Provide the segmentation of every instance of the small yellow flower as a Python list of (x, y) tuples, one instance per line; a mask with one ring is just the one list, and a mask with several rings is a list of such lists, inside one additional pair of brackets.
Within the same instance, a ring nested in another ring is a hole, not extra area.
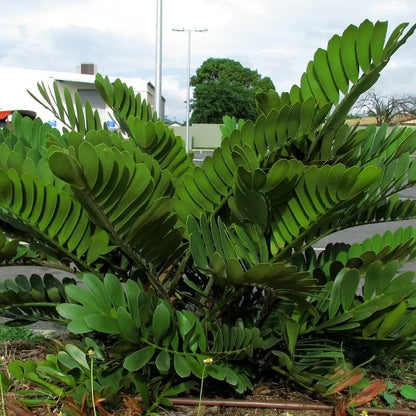
[(213, 359), (211, 358), (207, 358), (203, 360), (203, 363), (206, 365), (204, 366), (208, 366), (212, 364), (213, 363)]
[(94, 355), (94, 351), (91, 347), (87, 352), (88, 356), (90, 356)]
[(361, 411), (360, 416), (368, 416), (368, 412), (366, 410), (362, 410), (364, 411)]
[(287, 412), (286, 411), (285, 416), (294, 416), (293, 413), (289, 412)]

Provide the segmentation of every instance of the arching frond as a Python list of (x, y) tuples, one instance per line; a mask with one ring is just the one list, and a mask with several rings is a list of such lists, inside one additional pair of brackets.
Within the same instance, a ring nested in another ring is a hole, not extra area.
[(49, 150), (49, 161), (52, 171), (60, 178), (71, 186), (72, 191), (88, 212), (90, 220), (103, 229), (111, 236), (111, 242), (117, 246), (140, 267), (149, 270), (173, 259), (181, 252), (182, 238), (181, 232), (176, 226), (176, 218), (171, 205), (172, 184), (170, 172), (161, 169), (157, 164), (147, 164), (142, 161), (136, 162), (134, 155), (102, 143), (96, 144), (86, 139), (80, 143), (78, 147), (66, 150), (53, 145)]
[(119, 79), (117, 79), (113, 82), (110, 81), (108, 77), (103, 77), (99, 74), (97, 74), (95, 84), (102, 97), (109, 107), (113, 110), (114, 116), (123, 131), (128, 132), (128, 128), (127, 121), (129, 117), (137, 118), (144, 122), (153, 121), (154, 123), (157, 119), (157, 114), (153, 110), (150, 104), (143, 99), (140, 94), (135, 93), (132, 87), (129, 87)]
[(44, 184), (40, 178), (31, 176), (25, 172), (21, 175), (14, 169), (4, 170), (0, 168), (0, 219), (14, 226), (23, 233), (28, 233), (30, 237), (38, 240), (58, 251), (64, 256), (71, 259), (82, 268), (90, 269), (88, 265), (97, 260), (100, 256), (111, 251), (107, 233), (91, 224), (85, 211), (78, 201), (74, 200), (71, 195), (64, 191), (59, 191), (51, 184)]
[(41, 105), (52, 113), (59, 120), (67, 127), (63, 130), (75, 130), (83, 134), (90, 130), (99, 130), (107, 127), (101, 122), (98, 110), (93, 110), (90, 103), (87, 99), (83, 105), (78, 91), (72, 95), (68, 87), (64, 88), (62, 93), (56, 80), (54, 81), (52, 89), (48, 87), (42, 82), (37, 84), (39, 92), (42, 98), (37, 97), (29, 90), (29, 94)]
[(64, 288), (68, 285), (73, 285), (77, 282), (71, 277), (65, 277), (62, 281), (47, 273), (42, 277), (37, 274), (33, 274), (28, 278), (23, 275), (19, 275), (14, 279), (6, 279), (0, 283), (0, 315), (4, 318), (8, 319), (7, 323), (14, 326), (21, 325), (28, 325), (41, 320), (65, 324), (64, 320), (60, 316), (56, 311), (56, 307), (63, 302), (68, 301)]

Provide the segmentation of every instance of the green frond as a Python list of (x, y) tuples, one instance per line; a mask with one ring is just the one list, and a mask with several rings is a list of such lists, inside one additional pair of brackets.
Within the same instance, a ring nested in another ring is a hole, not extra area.
[(0, 265), (6, 263), (8, 263), (18, 255), (19, 241), (16, 239), (8, 239), (4, 233), (0, 232)]
[[(71, 274), (74, 273), (74, 268), (69, 264), (71, 259), (59, 257), (63, 254), (59, 250), (47, 247), (36, 240), (36, 235), (32, 235), (22, 231), (16, 238), (10, 238), (9, 235), (14, 234), (7, 226), (2, 233), (2, 223), (0, 220), (0, 266), (10, 266), (47, 267), (51, 269), (55, 269), (64, 270)], [(29, 241), (29, 244), (20, 242), (24, 240)]]
[(299, 272), (297, 267), (282, 263), (270, 263), (266, 240), (258, 225), (246, 223), (245, 227), (235, 226), (228, 228), (218, 217), (217, 221), (211, 217), (210, 222), (205, 216), (201, 216), (199, 223), (192, 217), (188, 217), (187, 228), (190, 244), (190, 250), (196, 266), (200, 269), (218, 279), (224, 279), (237, 285), (254, 285), (268, 287), (276, 290), (276, 295), (291, 298), (296, 295), (301, 297), (315, 290), (315, 280), (311, 278), (309, 272)]
[(173, 130), (162, 122), (148, 121), (142, 120), (138, 117), (129, 116), (127, 120), (128, 131), (131, 138), (142, 152), (150, 156), (159, 163), (161, 168), (169, 171), (175, 177), (180, 177), (188, 173), (192, 173), (193, 167), (191, 154), (187, 154), (184, 146), (183, 141), (180, 137), (175, 135)]
[(320, 296), (312, 303), (318, 313), (316, 317), (312, 318), (306, 331), (308, 333), (315, 331), (329, 330), (335, 332), (347, 332), (351, 338), (360, 339), (364, 341), (385, 340), (400, 342), (411, 334), (415, 334), (415, 327), (411, 328), (408, 323), (414, 312), (414, 307), (409, 301), (414, 298), (416, 288), (413, 272), (405, 272), (397, 275), (399, 265), (397, 261), (392, 261), (385, 265), (376, 260), (371, 262), (363, 273), (354, 268), (341, 268), (333, 279), (324, 286)]
[(90, 220), (103, 229), (111, 236), (111, 242), (117, 246), (140, 267), (147, 268), (150, 263), (156, 267), (177, 256), (181, 252), (182, 239), (181, 232), (176, 226), (176, 217), (172, 209), (171, 197), (172, 187), (170, 174), (165, 170), (161, 171), (157, 164), (136, 163), (133, 155), (102, 143), (95, 145), (90, 141), (85, 140), (73, 151), (55, 147), (49, 147), (49, 161), (52, 171), (60, 178), (69, 184), (74, 194), (89, 214)]
[[(343, 204), (354, 199), (358, 195), (366, 190), (379, 179), (380, 169), (373, 166), (369, 166), (361, 171), (356, 167), (348, 168), (341, 164), (333, 166), (326, 165), (320, 168), (311, 167), (306, 170), (303, 177), (295, 187), (295, 195), (273, 213), (271, 251), (278, 257), (281, 250), (287, 251), (287, 246), (308, 241), (307, 237), (312, 227), (322, 227), (333, 219), (336, 223), (338, 213), (343, 210)], [(330, 217), (333, 213), (335, 218)]]
[[(224, 224), (220, 218), (209, 217), (209, 219), (203, 214), (198, 221), (192, 217), (188, 218), (186, 230), (190, 244), (190, 249), (196, 265), (202, 269), (210, 269), (216, 274), (220, 276), (224, 270), (225, 263), (232, 259), (237, 259), (244, 269), (247, 270), (258, 262), (262, 263), (268, 261), (269, 257), (266, 241), (260, 228), (254, 224), (248, 224), (244, 227), (234, 225), (229, 228)], [(222, 264), (217, 268), (217, 259)]]
[(296, 380), (297, 375), (309, 378), (313, 382), (323, 384), (331, 378), (334, 368), (345, 365), (345, 357), (341, 347), (334, 342), (330, 342), (329, 340), (317, 339), (300, 339), (297, 343), (294, 353), (294, 360), (293, 364), (295, 371), (294, 377)]
[(416, 144), (414, 139), (416, 134), (412, 128), (396, 127), (389, 132), (386, 123), (378, 128), (374, 124), (362, 129), (352, 128), (345, 124), (340, 127), (327, 133), (323, 136), (320, 148), (320, 155), (316, 155), (322, 162), (331, 163), (339, 162), (348, 165), (346, 166), (359, 165), (364, 166), (372, 164), (381, 166), (402, 154), (415, 152)]
[[(397, 48), (402, 45), (413, 32), (416, 26), (411, 27), (407, 32), (403, 33), (408, 24), (404, 24), (397, 27), (385, 43), (387, 22), (377, 22), (373, 25), (370, 21), (366, 20), (358, 27), (351, 24), (341, 36), (335, 35), (328, 43), (327, 51), (320, 49), (316, 52), (313, 60), (309, 64), (306, 72), (302, 77), (300, 86), (303, 100), (313, 95), (318, 101), (338, 103), (340, 93), (346, 96), (351, 93), (354, 86), (358, 86), (362, 94), (362, 85), (367, 84), (366, 89), (372, 85), (377, 79), (378, 75), (388, 62), (390, 58)], [(368, 77), (372, 80), (369, 84)]]
[[(29, 90), (29, 94), (41, 105), (48, 110), (70, 130), (75, 130), (84, 135), (89, 130), (99, 130), (107, 127), (101, 123), (101, 121), (97, 110), (93, 111), (90, 103), (87, 99), (84, 104), (84, 108), (78, 91), (73, 96), (67, 86), (62, 92), (59, 88), (58, 83), (54, 80), (53, 88), (47, 87), (43, 82), (37, 84), (41, 98), (37, 97)], [(69, 131), (64, 128), (64, 130)]]
[(19, 113), (15, 112), (12, 119), (11, 129), (5, 128), (0, 130), (0, 168), (5, 170), (14, 169), (21, 175), (24, 171), (29, 175), (41, 177), (44, 182), (53, 184), (60, 189), (65, 184), (55, 177), (48, 166), (46, 156), (47, 143), (51, 140), (59, 140), (60, 136), (58, 130), (52, 128), (48, 123), (44, 123), (39, 119), (32, 120), (28, 117), (22, 117)]
[(254, 349), (257, 349), (263, 346), (263, 340), (261, 337), (259, 328), (246, 328), (241, 320), (237, 325), (233, 326), (222, 324), (217, 325), (213, 332), (214, 332), (214, 340), (211, 352), (218, 354), (219, 357), (223, 356), (229, 358), (233, 357), (235, 359), (243, 359), (247, 357), (247, 355), (251, 357)]
[(228, 204), (233, 214), (239, 223), (250, 222), (257, 224), (264, 233), (269, 225), (269, 212), (266, 197), (262, 190), (266, 182), (267, 178), (266, 174), (260, 169), (256, 169), (252, 172), (248, 171), (245, 167), (239, 166), (236, 176), (233, 196), (229, 199)]
[(75, 285), (75, 279), (67, 277), (61, 281), (57, 279), (50, 274), (46, 274), (42, 277), (36, 274), (32, 274), (29, 278), (23, 275), (19, 275), (14, 279), (6, 279), (0, 283), (0, 315), (10, 320), (6, 324), (15, 326), (20, 325), (27, 325), (40, 320), (53, 321), (59, 323), (64, 323), (55, 309), (57, 305), (68, 300), (65, 292), (64, 287), (68, 285)]
[(333, 280), (340, 269), (344, 267), (357, 269), (360, 273), (364, 273), (367, 268), (374, 262), (381, 262), (384, 266), (391, 262), (397, 262), (400, 264), (410, 261), (416, 257), (416, 230), (412, 227), (400, 228), (394, 232), (388, 231), (382, 235), (376, 234), (360, 243), (347, 244), (345, 243), (329, 243), (322, 252), (317, 253), (311, 248), (306, 249), (303, 253), (297, 253), (293, 258), (293, 264), (297, 266), (300, 270), (308, 270), (321, 281)]
[(217, 210), (228, 201), (234, 181), (234, 172), (236, 167), (232, 157), (232, 152), (229, 144), (229, 140), (225, 139), (222, 143), (221, 148), (217, 148), (211, 157), (207, 157), (200, 167), (195, 167), (192, 174), (184, 175), (181, 181), (176, 184), (175, 201), (175, 209), (184, 224), (189, 214), (198, 218), (201, 212), (211, 213)]
[[(341, 55), (342, 69), (348, 82), (348, 89), (343, 91), (344, 97), (340, 102), (325, 124), (324, 130), (330, 130), (340, 124), (346, 116), (360, 95), (371, 88), (378, 79), (382, 70), (388, 63), (391, 57), (398, 48), (403, 45), (416, 29), (416, 25), (414, 25), (404, 32), (408, 25), (407, 23), (402, 24), (395, 28), (386, 43), (385, 41), (387, 26), (387, 22), (377, 22), (373, 25), (366, 20), (358, 28), (352, 25), (347, 28), (343, 34), (340, 41), (340, 45), (335, 45), (333, 53)], [(335, 67), (331, 69), (331, 73), (340, 76), (341, 71)], [(370, 47), (369, 57), (367, 44), (371, 33)], [(313, 66), (314, 71), (320, 72), (319, 67)], [(361, 38), (356, 38), (359, 33)], [(367, 32), (365, 36), (362, 35)]]
[(157, 114), (152, 109), (151, 105), (142, 100), (141, 95), (135, 93), (132, 87), (129, 87), (119, 79), (111, 83), (108, 77), (103, 77), (97, 73), (95, 83), (97, 89), (108, 106), (113, 110), (114, 116), (123, 131), (128, 132), (129, 130), (127, 120), (128, 122), (129, 117), (137, 118), (144, 122), (153, 121), (154, 123), (157, 119)]
[[(279, 94), (273, 91), (266, 93), (260, 93), (257, 98), (264, 117), (274, 111), (287, 116), (280, 119), (285, 122), (280, 124), (287, 132), (280, 132), (282, 137), (289, 135), (297, 144), (301, 153), (297, 157), (305, 161), (312, 160), (326, 160), (334, 148), (330, 146), (331, 141), (337, 138), (335, 149), (339, 148), (340, 141), (344, 141), (351, 150), (349, 154), (344, 147), (344, 157), (337, 162), (347, 163), (346, 157), (359, 157), (354, 141), (346, 141), (336, 133), (343, 126), (346, 116), (360, 95), (372, 87), (379, 77), (381, 71), (386, 66), (394, 52), (411, 36), (416, 28), (415, 24), (405, 32), (408, 24), (398, 25), (386, 42), (387, 22), (370, 23), (367, 19), (358, 27), (350, 25), (341, 36), (335, 35), (328, 43), (327, 50), (319, 49), (315, 54), (313, 60), (309, 62), (306, 72), (301, 77), (300, 86), (294, 86), (290, 92)], [(321, 126), (320, 131), (316, 133), (316, 137), (305, 138), (301, 136), (308, 134), (308, 130), (295, 132), (298, 124), (302, 125), (299, 110), (299, 104), (303, 108), (308, 101), (324, 109), (319, 124), (315, 122), (311, 131)], [(324, 153), (320, 155), (316, 154), (317, 150)]]
[(272, 210), (275, 211), (279, 206), (284, 204), (291, 200), (294, 195), (296, 187), (308, 168), (301, 162), (295, 159), (288, 160), (286, 159), (281, 159), (274, 163), (268, 172), (264, 190)]
[(348, 208), (345, 213), (345, 217), (340, 220), (339, 224), (342, 230), (343, 229), (364, 224), (386, 221), (395, 221), (413, 219), (416, 215), (416, 201), (408, 199), (400, 199), (396, 193), (389, 197), (382, 199), (379, 201), (372, 201), (369, 205), (362, 209), (352, 208)]
[[(74, 334), (101, 333), (100, 359), (107, 353), (119, 373), (128, 374), (128, 381), (145, 399), (153, 381), (161, 382), (158, 404), (165, 404), (167, 392), (183, 392), (191, 383), (167, 386), (168, 379), (209, 377), (227, 382), (239, 392), (252, 387), (251, 374), (261, 375), (264, 369), (273, 369), (306, 387), (328, 395), (362, 372), (347, 365), (354, 347), (363, 345), (361, 355), (408, 352), (416, 334), (416, 286), (413, 273), (399, 271), (403, 263), (416, 257), (416, 230), (411, 227), (371, 237), (357, 244), (335, 243), (316, 254), (313, 248), (322, 237), (357, 225), (416, 218), (416, 201), (400, 199), (401, 191), (416, 185), (416, 132), (409, 128), (348, 126), (345, 118), (359, 96), (375, 84), (392, 55), (416, 29), (402, 23), (388, 36), (386, 23), (365, 21), (359, 26), (352, 25), (330, 40), (326, 49), (318, 48), (298, 84), (280, 94), (274, 91), (257, 95), (260, 115), (255, 122), (224, 118), (221, 145), (197, 167), (173, 130), (160, 121), (151, 106), (122, 81), (97, 76), (95, 84), (120, 128), (117, 133), (108, 131), (90, 105), (56, 83), (50, 88), (40, 83), (38, 101), (66, 125), (62, 134), (44, 123), (14, 114), (11, 126), (0, 129), (0, 266), (23, 263), (67, 269), (71, 265), (84, 272), (84, 288), (45, 276), (21, 277), (0, 283), (0, 314), (19, 324), (45, 318), (65, 323)], [(92, 370), (84, 350), (70, 344), (59, 355), (44, 364), (52, 374), (61, 368)], [(39, 376), (44, 386), (54, 394), (64, 394), (66, 390)], [(11, 370), (25, 380), (30, 364), (18, 363)], [(208, 357), (215, 360), (209, 367), (203, 361)], [(19, 245), (20, 240), (30, 243), (26, 249)]]
[(35, 238), (71, 259), (81, 268), (86, 267), (111, 250), (107, 234), (91, 224), (85, 211), (78, 201), (74, 200), (71, 195), (64, 191), (60, 191), (51, 184), (44, 184), (39, 177), (32, 176), (25, 172), (21, 176), (15, 169), (4, 170), (0, 168), (0, 205), (2, 209), (0, 213), (0, 218), (12, 225), (16, 224), (18, 230), (28, 233), (31, 238)]
[(240, 130), (243, 124), (244, 124), (244, 120), (242, 119), (237, 120), (235, 117), (231, 117), (227, 115), (226, 114), (223, 118), (223, 124), (219, 126), (221, 132), (222, 138), (227, 137), (231, 134), (233, 130)]
[[(279, 110), (285, 106), (289, 106), (292, 102), (301, 101), (298, 99), (292, 100), (290, 95), (285, 92), (280, 95), (277, 91), (273, 90), (269, 90), (268, 92), (261, 92), (256, 95), (257, 103), (260, 110), (262, 114), (266, 116), (273, 110), (281, 111)], [(299, 98), (299, 95), (296, 97)]]
[(292, 354), (288, 354), (284, 350), (278, 349), (279, 345), (273, 346), (272, 353), (277, 359), (278, 364), (271, 367), (279, 373), (310, 390), (313, 390), (321, 394), (325, 395), (329, 389), (340, 377), (334, 378), (335, 368), (343, 375), (342, 369), (348, 366), (343, 350), (342, 345), (335, 341), (321, 337), (315, 338), (298, 338)]
[[(81, 334), (96, 331), (116, 337), (127, 344), (124, 352), (123, 367), (130, 371), (138, 371), (150, 364), (153, 357), (158, 371), (167, 371), (171, 368), (180, 377), (187, 377), (191, 374), (201, 378), (205, 365), (203, 361), (207, 356), (221, 357), (222, 360), (215, 361), (206, 369), (206, 374), (216, 379), (227, 381), (242, 391), (252, 384), (243, 372), (234, 372), (231, 361), (253, 356), (253, 352), (263, 347), (263, 341), (257, 328), (246, 328), (241, 321), (236, 326), (222, 325), (214, 328), (206, 327), (197, 315), (186, 309), (174, 311), (171, 304), (156, 298), (153, 292), (146, 292), (134, 280), (128, 280), (124, 287), (116, 276), (107, 273), (103, 282), (92, 274), (84, 274), (82, 278), (87, 288), (72, 286), (66, 287), (66, 294), (73, 302), (60, 304), (57, 309), (62, 316), (70, 321), (68, 326), (73, 332)], [(233, 379), (227, 380), (231, 374)]]
[[(277, 207), (274, 221), (278, 218), (279, 223), (272, 222), (272, 228), (277, 231), (278, 240), (274, 243), (283, 246), (287, 244), (304, 244), (300, 241), (299, 235), (306, 244), (313, 242), (318, 236), (322, 237), (337, 231), (357, 225), (373, 222), (415, 218), (414, 201), (398, 200), (396, 193), (409, 187), (414, 186), (416, 178), (415, 172), (416, 166), (409, 154), (400, 150), (403, 144), (413, 140), (414, 133), (406, 129), (393, 130), (389, 137), (397, 139), (398, 143), (394, 156), (390, 155), (388, 148), (380, 150), (378, 168), (371, 162), (361, 169), (362, 180), (357, 178), (360, 187), (367, 190), (363, 197), (355, 199), (360, 191), (352, 192), (348, 195), (336, 189), (345, 186), (347, 190), (352, 184), (347, 177), (341, 178), (348, 170), (351, 174), (358, 171), (356, 165), (348, 169), (343, 165), (325, 166), (321, 168), (311, 167), (305, 174), (305, 181), (301, 181), (293, 188), (294, 192), (287, 197), (283, 196), (283, 201), (287, 201), (281, 208)], [(353, 205), (345, 208), (345, 201), (355, 201)], [(322, 188), (317, 184), (322, 180)]]
[[(47, 139), (50, 137), (58, 138), (60, 134), (57, 129), (51, 127), (48, 123), (44, 123), (38, 118), (32, 120), (28, 117), (21, 116), (18, 112), (14, 112), (13, 114), (11, 123), (13, 131), (11, 135), (16, 137), (16, 144), (21, 149), (25, 148), (26, 154), (32, 155), (31, 149), (37, 152), (40, 157), (45, 153)], [(12, 149), (16, 147), (10, 142), (7, 143)], [(4, 128), (4, 133), (8, 130)]]
[[(267, 117), (261, 115), (255, 124), (250, 121), (243, 124), (240, 130), (234, 130), (230, 136), (223, 139), (220, 147), (214, 150), (212, 157), (207, 157), (200, 167), (195, 168), (192, 174), (186, 175), (177, 187), (176, 196), (178, 200), (175, 207), (181, 219), (184, 223), (188, 214), (198, 217), (201, 210), (207, 213), (216, 213), (225, 205), (233, 193), (236, 176), (238, 166), (244, 166), (249, 170), (258, 169), (257, 177), (261, 169), (274, 171), (272, 175), (280, 170), (275, 165), (277, 160), (281, 167), (292, 150), (300, 152), (298, 145), (304, 148), (303, 136), (314, 129), (321, 121), (329, 107), (319, 108), (312, 99), (306, 101), (301, 107), (299, 103), (291, 109), (285, 105), (280, 112), (274, 111), (270, 112)], [(286, 130), (288, 118), (293, 121)], [(283, 179), (281, 188), (283, 188), (287, 181)], [(297, 163), (291, 161), (289, 166), (293, 166)], [(273, 187), (269, 183), (268, 188)], [(298, 137), (302, 140), (297, 142)], [(274, 182), (271, 178), (269, 182)]]
[(403, 154), (412, 154), (416, 149), (416, 133), (413, 129), (404, 127), (395, 127), (389, 132), (387, 125), (385, 124), (377, 128), (375, 125), (371, 125), (366, 128), (367, 136), (360, 143), (358, 153), (352, 161), (363, 164), (375, 164), (380, 166)]
[[(382, 235), (377, 234), (363, 241), (361, 244), (357, 243), (352, 244), (348, 252), (348, 258), (351, 258), (361, 256), (364, 258), (368, 255), (367, 253), (373, 252), (375, 255), (374, 261), (380, 261), (384, 263), (392, 261), (398, 261), (401, 263), (412, 260), (416, 255), (416, 230), (412, 227), (405, 228), (399, 228), (393, 232), (392, 231), (388, 231)], [(336, 258), (342, 260), (339, 255)]]
[[(331, 103), (320, 104), (314, 97), (310, 97), (303, 101), (289, 102), (278, 108), (273, 108), (266, 114), (260, 115), (254, 124), (248, 120), (242, 127), (241, 130), (234, 130), (230, 137), (231, 144), (240, 146), (247, 145), (251, 147), (255, 152), (261, 166), (265, 168), (269, 167), (280, 157), (286, 158), (293, 153), (298, 159), (303, 159), (311, 142), (313, 136), (309, 137), (324, 121), (328, 115), (331, 108)], [(278, 94), (270, 90), (269, 94), (273, 95)]]

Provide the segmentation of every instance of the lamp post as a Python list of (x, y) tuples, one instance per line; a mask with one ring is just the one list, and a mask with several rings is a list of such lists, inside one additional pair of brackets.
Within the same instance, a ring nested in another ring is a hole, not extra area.
[(188, 36), (188, 40), (187, 63), (187, 87), (186, 110), (186, 135), (185, 148), (187, 152), (190, 150), (190, 128), (189, 124), (190, 104), (190, 67), (191, 45), (191, 32), (207, 32), (209, 29), (188, 29), (182, 28), (184, 29), (172, 29), (172, 31), (181, 32), (187, 32)]
[(162, 77), (162, 18), (162, 0), (157, 0), (156, 25), (156, 60), (155, 83), (155, 106), (154, 108), (157, 113), (159, 118), (163, 118), (162, 109), (162, 101), (161, 97), (162, 95), (161, 91)]

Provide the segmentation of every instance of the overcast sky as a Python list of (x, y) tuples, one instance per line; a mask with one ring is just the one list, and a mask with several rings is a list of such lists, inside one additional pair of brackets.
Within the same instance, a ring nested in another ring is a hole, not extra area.
[[(166, 114), (170, 119), (185, 120), (187, 34), (174, 32), (171, 28), (208, 29), (207, 33), (192, 33), (191, 76), (208, 57), (232, 58), (272, 79), (279, 92), (286, 91), (299, 80), (302, 73), (318, 47), (326, 48), (327, 41), (335, 34), (341, 34), (350, 23), (358, 25), (365, 19), (389, 21), (389, 32), (401, 22), (416, 23), (416, 0), (411, 0), (212, 0), (163, 0), (163, 50), (162, 93), (166, 99)], [(146, 78), (154, 84), (155, 74), (156, 0), (5, 0), (1, 0), (0, 31), (1, 36), (0, 65), (71, 72), (82, 62), (94, 62), (103, 75)], [(382, 94), (416, 94), (416, 33), (394, 56), (374, 90)]]

